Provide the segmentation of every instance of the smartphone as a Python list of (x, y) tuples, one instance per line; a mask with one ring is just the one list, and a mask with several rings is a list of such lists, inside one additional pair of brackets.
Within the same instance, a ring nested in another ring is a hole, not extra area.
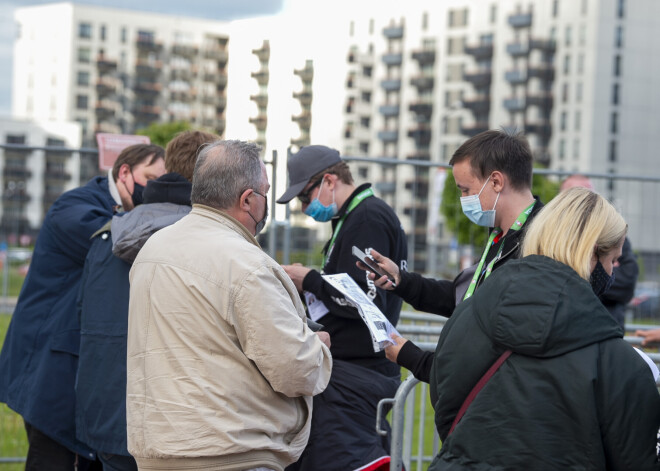
[(388, 273), (381, 268), (372, 257), (365, 254), (362, 250), (355, 246), (352, 246), (352, 253), (369, 268), (369, 270), (381, 276), (387, 276), (389, 281), (391, 282), (394, 287), (396, 287), (396, 284), (392, 278), (391, 274)]

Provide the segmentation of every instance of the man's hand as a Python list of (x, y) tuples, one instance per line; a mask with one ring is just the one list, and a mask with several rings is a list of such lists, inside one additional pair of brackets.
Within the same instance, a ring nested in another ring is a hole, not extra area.
[[(381, 269), (390, 274), (391, 277), (398, 286), (401, 278), (399, 268), (395, 262), (388, 258), (382, 255), (374, 249), (371, 249), (370, 254), (373, 259), (374, 259)], [(370, 268), (360, 261), (356, 261), (356, 265), (361, 269), (369, 272), (369, 279), (373, 280), (375, 285), (379, 288), (387, 290), (393, 290), (394, 286), (387, 276), (380, 276), (369, 269)]]
[(329, 348), (331, 347), (331, 342), (329, 333), (322, 331), (321, 331), (314, 332), (324, 344)]
[(389, 345), (385, 348), (385, 352), (387, 359), (394, 363), (398, 362), (397, 361), (398, 355), (400, 351), (403, 346), (408, 340), (395, 334), (391, 334), (391, 338), (395, 341), (395, 345)]
[(303, 289), (302, 285), (305, 277), (312, 269), (305, 267), (300, 264), (294, 264), (292, 265), (283, 265), (282, 267), (293, 282), (296, 287), (298, 291), (302, 293)]
[(637, 330), (635, 335), (639, 337), (643, 337), (642, 346), (648, 346), (652, 344), (656, 344), (660, 343), (660, 329), (655, 329), (653, 330)]

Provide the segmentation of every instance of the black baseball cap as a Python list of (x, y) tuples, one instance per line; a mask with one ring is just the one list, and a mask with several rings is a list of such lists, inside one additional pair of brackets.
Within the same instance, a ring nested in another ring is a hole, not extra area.
[(311, 145), (303, 147), (298, 153), (291, 156), (287, 164), (289, 180), (289, 186), (282, 196), (276, 201), (280, 204), (286, 204), (298, 195), (305, 187), (313, 176), (322, 171), (342, 161), (338, 151), (322, 145)]

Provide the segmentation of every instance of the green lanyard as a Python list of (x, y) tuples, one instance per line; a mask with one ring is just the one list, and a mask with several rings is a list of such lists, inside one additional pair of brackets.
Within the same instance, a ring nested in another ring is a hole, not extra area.
[[(464, 296), (463, 300), (465, 300), (472, 296), (475, 290), (482, 271), (483, 266), (487, 257), (489, 251), (498, 235), (502, 234), (502, 229), (496, 227), (492, 231), (486, 246), (471, 282)], [(521, 213), (511, 227), (510, 230), (518, 232), (525, 223), (534, 206), (535, 200)], [(486, 267), (484, 279), (488, 277), (492, 271), (494, 265), (500, 258), (504, 244), (503, 242), (500, 246), (497, 254)]]
[(372, 188), (367, 188), (355, 196), (352, 200), (347, 209), (345, 213), (338, 222), (334, 230), (333, 235), (330, 241), (328, 251), (324, 254), (322, 268), (324, 268), (329, 257), (334, 247), (335, 240), (342, 226), (344, 221), (348, 215), (353, 210), (366, 198), (374, 195)]

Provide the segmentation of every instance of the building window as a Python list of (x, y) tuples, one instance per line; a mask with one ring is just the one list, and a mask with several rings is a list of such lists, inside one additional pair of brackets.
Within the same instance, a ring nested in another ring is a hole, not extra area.
[(361, 94), (361, 100), (366, 103), (370, 103), (371, 101), (371, 92), (363, 91)]
[(560, 139), (559, 142), (559, 149), (558, 153), (559, 157), (560, 160), (564, 160), (565, 154), (565, 141), (564, 139)]
[(572, 28), (570, 25), (565, 27), (565, 46), (570, 46), (572, 41)]
[(557, 0), (553, 0), (552, 7), (552, 17), (555, 18), (558, 16), (559, 10), (559, 1)]
[(90, 73), (86, 71), (79, 71), (77, 75), (77, 85), (82, 86), (89, 86), (90, 78)]
[(573, 144), (573, 159), (576, 160), (579, 158), (580, 148), (580, 143), (579, 139), (574, 139)]
[(84, 118), (77, 118), (76, 121), (77, 122), (81, 125), (83, 135), (86, 135), (88, 130), (88, 120)]
[(575, 132), (576, 131), (580, 131), (581, 125), (581, 110), (580, 112), (579, 110), (575, 112), (574, 123)]
[(447, 55), (456, 55), (463, 54), (465, 38), (463, 37), (450, 37), (447, 41)]
[(349, 36), (351, 37), (355, 36), (354, 35), (355, 24), (354, 21), (351, 21), (349, 25)]
[(586, 25), (584, 25), (584, 24), (580, 26), (579, 31), (579, 45), (581, 46), (585, 46), (586, 42), (586, 34), (587, 30)]
[(624, 18), (625, 14), (625, 0), (618, 0), (617, 3), (617, 17), (620, 18)]
[(106, 39), (106, 25), (102, 25), (100, 28), (100, 39), (101, 41), (105, 41)]
[(428, 29), (428, 12), (423, 12), (422, 17), (422, 29), (423, 31), (427, 31)]
[(92, 28), (90, 23), (79, 23), (78, 37), (82, 39), (90, 39), (92, 35)]
[(566, 131), (567, 125), (567, 111), (566, 113), (565, 111), (561, 113), (560, 118), (560, 130), (562, 131)]
[(497, 15), (497, 3), (496, 5), (495, 3), (491, 5), (490, 12), (490, 22), (491, 24), (495, 24), (496, 23)]
[(612, 93), (612, 104), (614, 105), (618, 105), (620, 100), (620, 87), (618, 83), (614, 83), (616, 84), (613, 84)]
[(371, 36), (374, 32), (374, 19), (370, 19), (369, 22), (369, 33)]
[(87, 110), (88, 108), (88, 96), (86, 95), (77, 95), (76, 98), (76, 109), (83, 110)]
[(611, 142), (610, 140), (609, 157), (609, 161), (612, 162), (616, 162), (617, 160), (617, 141), (613, 140)]
[(582, 83), (578, 83), (576, 86), (576, 96), (575, 98), (577, 103), (581, 103), (582, 102), (583, 94), (583, 85)]
[(5, 143), (8, 144), (21, 144), (25, 145), (26, 141), (25, 135), (17, 135), (8, 134), (6, 137)]
[(568, 102), (569, 90), (569, 83), (564, 83), (562, 86), (561, 101), (562, 103), (566, 103)]
[(614, 58), (614, 68), (613, 72), (615, 77), (617, 77), (621, 76), (621, 55), (617, 54)]
[(623, 46), (623, 27), (618, 25), (615, 31), (615, 47), (618, 48), (622, 48)]
[(84, 64), (90, 63), (91, 59), (91, 52), (90, 48), (82, 47), (78, 49), (78, 62), (81, 63), (86, 63)]
[(122, 27), (120, 37), (121, 43), (126, 43), (127, 41), (127, 29), (126, 27)]
[(583, 74), (584, 70), (584, 64), (585, 58), (584, 53), (580, 53), (578, 56), (577, 63), (577, 74), (579, 75)]
[(616, 112), (612, 112), (611, 115), (611, 128), (610, 130), (612, 134), (617, 134), (618, 132), (618, 113)]
[(567, 54), (564, 58), (564, 62), (563, 69), (564, 74), (569, 74), (570, 72), (570, 55)]

